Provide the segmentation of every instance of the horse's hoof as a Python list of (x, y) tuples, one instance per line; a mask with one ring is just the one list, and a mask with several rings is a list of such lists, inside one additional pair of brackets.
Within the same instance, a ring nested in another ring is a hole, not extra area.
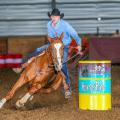
[(3, 103), (0, 99), (0, 110), (3, 106)]
[(22, 111), (26, 110), (26, 107), (25, 106), (21, 107), (19, 107), (15, 106), (15, 109), (18, 110)]
[(29, 101), (32, 101), (34, 97), (33, 98), (33, 94), (29, 99)]
[(24, 107), (24, 104), (20, 102), (20, 101), (19, 99), (16, 103), (16, 108), (19, 109)]
[(2, 99), (1, 101), (0, 99), (0, 110), (6, 102), (6, 99)]

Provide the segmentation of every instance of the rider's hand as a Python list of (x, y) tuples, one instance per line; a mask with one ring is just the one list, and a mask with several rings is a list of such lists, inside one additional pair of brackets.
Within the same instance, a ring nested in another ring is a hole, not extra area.
[(76, 48), (78, 51), (79, 52), (81, 52), (82, 48), (79, 44)]
[(83, 55), (83, 52), (81, 52), (82, 48), (79, 44), (76, 48), (81, 56)]

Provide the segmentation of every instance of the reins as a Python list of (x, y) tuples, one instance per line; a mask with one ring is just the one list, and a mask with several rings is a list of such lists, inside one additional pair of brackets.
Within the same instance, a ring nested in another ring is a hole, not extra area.
[[(71, 60), (77, 56), (80, 55), (78, 51), (77, 53), (70, 58), (65, 61), (64, 60), (62, 64), (64, 64)], [(65, 47), (65, 48), (69, 48), (76, 49), (76, 47), (74, 47), (68, 46), (70, 47), (66, 46)], [(54, 65), (48, 65), (52, 67), (52, 66), (56, 66)]]
[(77, 53), (70, 58), (63, 62), (62, 64), (64, 64), (71, 60), (80, 54), (78, 53), (80, 52)]
[[(43, 70), (45, 71), (38, 69), (37, 64), (37, 58), (39, 57), (36, 57), (35, 60), (35, 65), (36, 73), (37, 75), (47, 73), (45, 72), (49, 72), (53, 70)], [(64, 64), (68, 62), (77, 56), (80, 55), (78, 51), (77, 53), (65, 61), (64, 60), (62, 64)], [(51, 68), (55, 67), (54, 63), (53, 65), (48, 64), (48, 67), (53, 67)], [(77, 47), (72, 47), (70, 48), (75, 49)], [(67, 47), (65, 48), (69, 48), (71, 47)], [(48, 62), (49, 64), (49, 61)]]

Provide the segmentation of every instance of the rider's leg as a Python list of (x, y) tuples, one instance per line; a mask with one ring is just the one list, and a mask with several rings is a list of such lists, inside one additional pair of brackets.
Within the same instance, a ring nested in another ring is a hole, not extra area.
[(70, 83), (71, 85), (69, 74), (68, 69), (66, 64), (64, 64), (62, 68), (63, 73), (66, 75), (66, 83), (68, 84), (69, 88), (70, 92), (71, 91), (71, 87)]
[[(62, 70), (66, 77), (66, 82), (69, 88), (69, 93), (66, 94), (68, 95), (65, 95), (66, 98), (70, 96), (72, 91), (71, 89), (70, 80), (69, 74), (67, 66), (67, 63), (64, 63), (62, 69)], [(64, 48), (63, 61), (63, 62), (67, 61), (68, 53), (68, 48)]]
[(23, 63), (27, 62), (27, 61), (33, 57), (37, 56), (38, 55), (44, 51), (44, 50), (48, 48), (49, 44), (45, 44), (47, 45), (44, 45), (36, 49), (34, 50), (36, 51), (34, 51), (27, 56), (27, 57), (23, 59)]
[(45, 44), (47, 45), (44, 45), (38, 48), (26, 57), (24, 58), (23, 59), (21, 67), (17, 68), (13, 68), (13, 71), (17, 73), (20, 73), (23, 69), (24, 68), (27, 66), (27, 63), (30, 58), (31, 60), (31, 58), (36, 56), (43, 52), (44, 50), (48, 48), (49, 44)]

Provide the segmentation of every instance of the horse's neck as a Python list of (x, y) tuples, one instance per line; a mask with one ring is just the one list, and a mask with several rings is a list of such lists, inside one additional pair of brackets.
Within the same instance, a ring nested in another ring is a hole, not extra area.
[(52, 56), (50, 50), (50, 46), (46, 49), (45, 54), (47, 58), (48, 62), (52, 64), (53, 63)]

